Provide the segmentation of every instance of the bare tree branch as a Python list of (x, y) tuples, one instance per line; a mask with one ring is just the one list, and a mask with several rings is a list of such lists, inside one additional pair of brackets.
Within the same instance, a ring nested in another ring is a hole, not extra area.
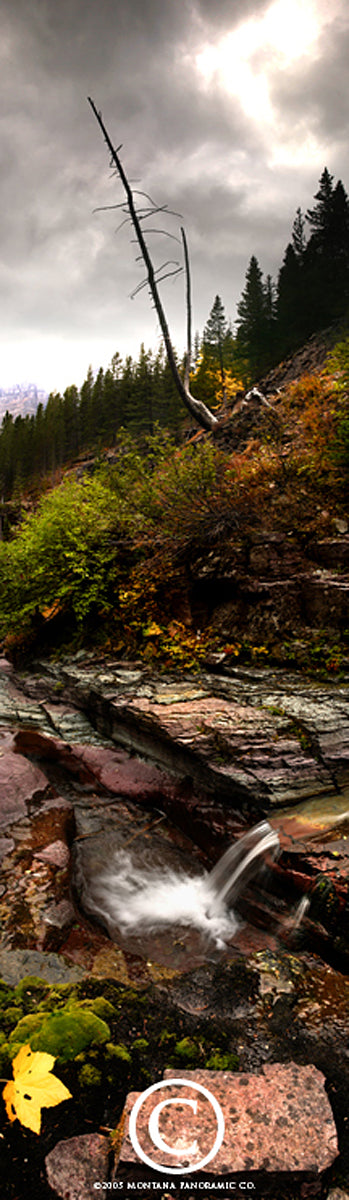
[(184, 228), (181, 226), (181, 233), (184, 251), (186, 278), (186, 300), (187, 322), (187, 347), (185, 369), (185, 387), (189, 391), (190, 376), (192, 349), (191, 318), (191, 288), (190, 267), (188, 249), (186, 236)]
[(128, 209), (146, 268), (148, 282), (160, 324), (164, 340), (169, 364), (176, 388), (185, 406), (198, 423), (205, 429), (212, 429), (217, 423), (217, 419), (204, 404), (193, 397), (179, 374), (174, 351), (166, 318), (158, 290), (154, 269), (144, 237), (141, 224), (135, 205), (132, 191), (118, 154), (112, 143), (101, 116), (92, 99), (88, 96), (88, 101), (99, 125), (111, 156), (111, 163), (115, 165), (126, 193)]

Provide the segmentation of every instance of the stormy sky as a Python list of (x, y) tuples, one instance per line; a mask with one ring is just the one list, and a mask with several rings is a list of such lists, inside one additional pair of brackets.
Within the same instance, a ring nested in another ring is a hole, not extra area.
[[(89, 365), (106, 367), (115, 351), (137, 357), (141, 341), (157, 350), (161, 334), (146, 288), (133, 300), (129, 297), (144, 275), (127, 224), (116, 234), (120, 211), (95, 212), (97, 208), (122, 202), (122, 188), (109, 168), (107, 151), (86, 96), (93, 98), (116, 145), (122, 144), (121, 160), (133, 184), (181, 215), (159, 223), (175, 235), (184, 223), (191, 256), (194, 325), (201, 333), (217, 292), (221, 296), (228, 317), (234, 322), (249, 259), (254, 252), (263, 271), (276, 277), (291, 230), (296, 207), (309, 208), (324, 166), (349, 189), (348, 112), (349, 10), (345, 0), (174, 0), (9, 0), (0, 0), (1, 167), (1, 336), (0, 387), (30, 379), (50, 391), (83, 381)], [(184, 279), (179, 275), (162, 284), (162, 296), (176, 347), (181, 354), (185, 344)], [(178, 243), (149, 232), (149, 245), (157, 261), (181, 258)]]

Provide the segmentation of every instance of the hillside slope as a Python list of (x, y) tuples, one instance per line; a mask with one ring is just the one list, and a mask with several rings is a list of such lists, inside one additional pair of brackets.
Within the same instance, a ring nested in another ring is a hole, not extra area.
[[(326, 363), (327, 334), (315, 338), (262, 383), (269, 402), (257, 395), (239, 398), (232, 409), (223, 410), (215, 433), (196, 433), (179, 450), (163, 433), (149, 439), (146, 454), (127, 436), (121, 437), (111, 458), (109, 452), (72, 467), (60, 486), (48, 492), (12, 540), (2, 545), (0, 559), (0, 629), (9, 653), (19, 654), (21, 647), (33, 651), (37, 645), (105, 645), (112, 651), (168, 664), (193, 665), (199, 661), (255, 661), (290, 662), (337, 672), (348, 665), (349, 529), (348, 494), (349, 448), (349, 339), (337, 344)], [(304, 373), (305, 362), (312, 366), (312, 372)]]

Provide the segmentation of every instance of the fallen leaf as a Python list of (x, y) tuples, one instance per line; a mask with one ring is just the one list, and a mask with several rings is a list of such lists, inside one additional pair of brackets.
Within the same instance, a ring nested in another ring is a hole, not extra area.
[(13, 1062), (13, 1070), (14, 1080), (8, 1082), (3, 1090), (3, 1097), (5, 1101), (7, 1115), (12, 1122), (17, 1118), (24, 1125), (36, 1133), (40, 1134), (41, 1124), (41, 1108), (54, 1106), (67, 1099), (71, 1098), (71, 1094), (62, 1082), (50, 1071), (55, 1061), (55, 1057), (45, 1052), (33, 1052), (29, 1044), (25, 1044), (20, 1050)]

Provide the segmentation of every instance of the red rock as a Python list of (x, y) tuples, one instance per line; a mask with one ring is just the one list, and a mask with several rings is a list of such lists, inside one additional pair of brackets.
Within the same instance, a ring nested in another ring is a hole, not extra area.
[(40, 769), (21, 755), (9, 751), (0, 756), (0, 825), (5, 828), (12, 822), (27, 814), (27, 804), (31, 801), (43, 798), (49, 787), (47, 778)]
[(109, 1147), (108, 1139), (96, 1133), (71, 1138), (58, 1142), (54, 1148), (47, 1156), (45, 1160), (46, 1172), (49, 1185), (53, 1190), (55, 1195), (65, 1200), (92, 1200), (94, 1182), (108, 1181), (109, 1169), (108, 1165)]
[[(297, 1176), (308, 1173), (316, 1177), (331, 1166), (338, 1153), (337, 1134), (332, 1112), (324, 1087), (325, 1077), (313, 1065), (302, 1067), (292, 1063), (266, 1065), (260, 1074), (243, 1074), (219, 1071), (164, 1071), (166, 1085), (147, 1098), (140, 1109), (136, 1125), (139, 1144), (154, 1163), (166, 1169), (191, 1166), (197, 1178), (202, 1173), (197, 1167), (213, 1147), (217, 1131), (217, 1119), (210, 1101), (191, 1085), (202, 1085), (216, 1098), (224, 1116), (225, 1130), (222, 1144), (205, 1169), (211, 1174), (223, 1176), (243, 1172), (261, 1171), (267, 1175), (290, 1171)], [(129, 1138), (129, 1116), (139, 1094), (131, 1093), (127, 1099), (125, 1113), (127, 1117), (118, 1165), (139, 1163), (140, 1159)], [(166, 1144), (182, 1150), (182, 1154), (171, 1154), (156, 1147), (150, 1137), (149, 1120), (157, 1104), (174, 1098), (178, 1103), (164, 1107), (158, 1118), (159, 1131)], [(187, 1085), (168, 1084), (173, 1077), (188, 1080)], [(197, 1112), (183, 1103), (184, 1099), (197, 1102)], [(196, 1142), (196, 1149), (189, 1149)]]
[(143, 802), (156, 794), (160, 795), (169, 788), (173, 790), (173, 780), (170, 776), (166, 775), (155, 765), (133, 756), (130, 757), (126, 751), (95, 746), (75, 746), (74, 750), (96, 779), (106, 790), (123, 797)]
[(52, 865), (61, 868), (68, 866), (69, 860), (69, 851), (67, 846), (62, 840), (58, 840), (35, 852), (35, 857), (41, 860), (46, 861)]
[(82, 761), (82, 751), (85, 747), (71, 745), (58, 738), (50, 736), (35, 729), (19, 729), (15, 736), (15, 742), (19, 751), (40, 756), (49, 760), (60, 763), (70, 774), (76, 777), (82, 782), (94, 782), (94, 775)]

